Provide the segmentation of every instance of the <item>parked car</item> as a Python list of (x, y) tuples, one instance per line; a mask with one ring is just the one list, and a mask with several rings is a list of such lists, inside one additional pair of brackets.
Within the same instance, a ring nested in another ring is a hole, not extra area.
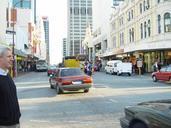
[(56, 74), (53, 75), (53, 73), (49, 79), (50, 86), (53, 90), (54, 87), (56, 89), (56, 93), (59, 94), (64, 92), (65, 91), (73, 91), (84, 90), (84, 92), (89, 92), (89, 88), (93, 86), (92, 85), (93, 81), (91, 77), (83, 73), (83, 71), (79, 68), (59, 68), (56, 73)]
[(48, 66), (46, 60), (37, 60), (36, 63), (36, 71), (47, 71)]
[(132, 73), (132, 63), (126, 62), (122, 62), (124, 63), (118, 63), (117, 66), (116, 71), (117, 69), (117, 75), (126, 74), (128, 74), (130, 77)]
[(117, 69), (117, 65), (118, 63), (122, 63), (122, 61), (120, 60), (110, 60), (112, 61), (108, 61), (106, 66), (105, 67), (105, 72), (111, 74), (116, 74), (117, 72), (116, 67)]
[(153, 81), (156, 82), (159, 80), (166, 81), (170, 81), (171, 79), (171, 66), (165, 66), (167, 67), (162, 67), (159, 71), (155, 72), (153, 72), (151, 76), (152, 76)]
[(47, 76), (50, 76), (51, 74), (55, 74), (57, 69), (57, 67), (55, 66), (48, 66), (47, 72)]
[(144, 102), (139, 104), (135, 106), (130, 106), (125, 108), (125, 117), (124, 117), (120, 119), (120, 123), (122, 128), (171, 128), (171, 99), (169, 100), (164, 100), (156, 101)]

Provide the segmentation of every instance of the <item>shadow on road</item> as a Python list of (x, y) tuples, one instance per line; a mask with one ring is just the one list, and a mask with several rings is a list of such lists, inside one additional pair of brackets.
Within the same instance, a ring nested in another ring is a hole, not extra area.
[(30, 99), (39, 98), (54, 97), (56, 96), (56, 92), (48, 87), (38, 87), (36, 88), (18, 89), (18, 98), (21, 99)]

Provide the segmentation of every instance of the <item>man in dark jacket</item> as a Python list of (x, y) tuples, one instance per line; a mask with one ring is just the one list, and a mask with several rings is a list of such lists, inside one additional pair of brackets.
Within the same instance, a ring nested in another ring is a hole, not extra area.
[(11, 49), (6, 47), (0, 46), (0, 128), (20, 128), (19, 121), (21, 115), (18, 100), (16, 91), (16, 87), (14, 82), (8, 72), (8, 68), (9, 70), (12, 65), (13, 61), (13, 58)]

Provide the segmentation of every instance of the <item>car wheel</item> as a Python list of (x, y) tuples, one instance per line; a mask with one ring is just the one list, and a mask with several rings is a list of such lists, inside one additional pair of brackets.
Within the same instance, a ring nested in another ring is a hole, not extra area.
[(132, 128), (147, 128), (146, 124), (145, 124), (141, 122), (136, 122), (138, 123), (134, 123), (131, 127)]
[(51, 80), (49, 80), (51, 90), (52, 89), (54, 89), (54, 87), (51, 82)]
[(54, 89), (53, 85), (50, 84), (50, 88), (53, 89)]
[(85, 89), (84, 92), (87, 93), (89, 92), (89, 89)]
[(56, 94), (59, 94), (59, 87), (60, 86), (56, 85)]
[(153, 82), (157, 82), (157, 79), (155, 75), (153, 77), (152, 75)]
[(131, 73), (128, 73), (129, 76), (131, 76)]
[(117, 73), (118, 77), (120, 74), (118, 71)]
[(60, 88), (58, 84), (56, 86), (56, 94), (62, 94), (63, 92)]

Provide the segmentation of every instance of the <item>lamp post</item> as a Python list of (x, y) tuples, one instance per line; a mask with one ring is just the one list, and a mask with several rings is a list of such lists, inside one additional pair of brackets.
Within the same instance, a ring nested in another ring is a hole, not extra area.
[[(12, 74), (14, 78), (16, 75), (16, 71), (15, 62), (16, 64), (15, 55), (15, 36), (16, 32), (14, 32), (15, 30), (15, 20), (14, 13), (15, 15), (14, 11), (15, 13), (15, 9), (18, 4), (23, 2), (24, 1), (26, 0), (21, 0), (19, 1), (14, 4), (13, 3), (12, 10), (13, 8), (12, 13), (12, 25), (13, 23), (12, 28), (13, 33), (12, 40), (13, 40), (12, 43), (12, 47), (13, 61)], [(17, 13), (16, 16), (17, 18)]]
[[(14, 5), (13, 3), (12, 10), (12, 29), (13, 33), (12, 40), (13, 40), (12, 43), (12, 48), (13, 60), (12, 73), (13, 77), (17, 76), (16, 75), (16, 72), (15, 61), (16, 63), (15, 58), (15, 38), (14, 40), (16, 32), (14, 32), (15, 30), (14, 26), (15, 28), (15, 16), (14, 18), (15, 12), (15, 8), (17, 5), (18, 4), (22, 2), (22, 0), (20, 0), (20, 1), (15, 3)], [(17, 15), (16, 14), (16, 16), (17, 16)]]

